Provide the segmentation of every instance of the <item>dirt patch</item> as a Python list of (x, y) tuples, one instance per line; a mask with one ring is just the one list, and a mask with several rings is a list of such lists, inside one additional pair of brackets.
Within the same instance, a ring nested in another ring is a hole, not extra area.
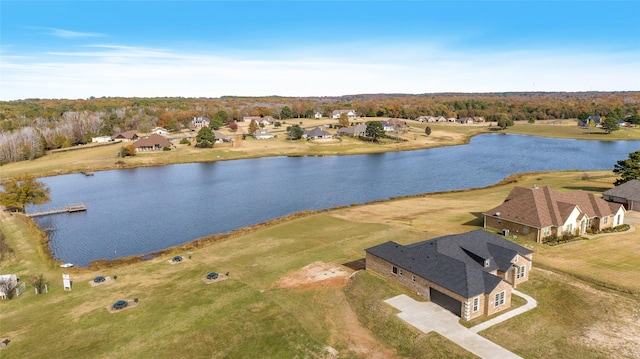
[(207, 279), (206, 277), (202, 279), (206, 284), (210, 284), (220, 282), (228, 279), (229, 278), (228, 276), (220, 273), (217, 279)]
[(346, 286), (349, 277), (354, 271), (342, 265), (326, 263), (319, 261), (310, 264), (293, 273), (282, 278), (274, 284), (275, 287), (286, 288), (301, 288), (308, 289), (321, 287), (334, 288), (341, 288)]
[(175, 261), (173, 258), (168, 260), (167, 259), (167, 263), (171, 264), (172, 265), (178, 264), (191, 260), (191, 258), (187, 257), (180, 257), (182, 258), (178, 261)]
[(88, 282), (92, 287), (98, 286), (113, 282), (115, 280), (109, 276), (107, 276), (103, 282), (99, 282), (97, 283), (92, 280)]
[(139, 303), (137, 300), (133, 299), (134, 300), (131, 299), (127, 300), (127, 306), (121, 309), (115, 309), (113, 308), (113, 304), (106, 307), (109, 312), (110, 313), (114, 313), (123, 311), (129, 309), (137, 307)]
[(0, 350), (6, 348), (10, 341), (10, 339), (8, 338), (0, 338)]
[(606, 348), (609, 354), (612, 354), (612, 358), (636, 358), (638, 353), (640, 353), (640, 309), (638, 309), (637, 302), (626, 297), (612, 292), (607, 292), (598, 290), (587, 284), (580, 281), (555, 272), (538, 268), (533, 269), (542, 272), (566, 283), (581, 289), (595, 296), (608, 298), (609, 300), (624, 301), (628, 303), (624, 312), (610, 313), (609, 318), (598, 322), (586, 329), (584, 334), (576, 339), (579, 344), (594, 348)]

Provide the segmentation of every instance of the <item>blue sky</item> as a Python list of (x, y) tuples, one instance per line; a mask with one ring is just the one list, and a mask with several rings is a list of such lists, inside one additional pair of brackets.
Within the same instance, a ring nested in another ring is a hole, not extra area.
[(370, 93), (489, 92), (518, 91), (617, 91), (640, 90), (640, 1), (321, 1), (22, 1), (2, 0), (0, 4), (0, 100), (30, 98), (82, 98), (107, 96), (142, 97), (171, 96), (195, 97), (244, 96), (325, 96)]

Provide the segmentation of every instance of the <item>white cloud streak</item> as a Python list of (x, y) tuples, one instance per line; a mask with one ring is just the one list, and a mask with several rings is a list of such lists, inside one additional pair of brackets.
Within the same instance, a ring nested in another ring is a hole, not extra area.
[(46, 28), (44, 34), (53, 36), (65, 39), (75, 39), (86, 38), (105, 37), (105, 34), (90, 32), (80, 32), (62, 29), (56, 28)]
[[(356, 51), (356, 55), (326, 57), (315, 55), (300, 55), (300, 51), (277, 55), (265, 53), (234, 55), (190, 54), (173, 50), (107, 45), (94, 45), (75, 51), (51, 52), (29, 60), (4, 55), (0, 61), (1, 78), (0, 99), (9, 100), (28, 98), (87, 98), (91, 96), (155, 97), (159, 96), (218, 97), (223, 95), (254, 96), (276, 95), (287, 96), (326, 96), (365, 93), (493, 92), (516, 91), (611, 91), (640, 90), (640, 57), (636, 52), (604, 55), (589, 53), (560, 54), (549, 52), (510, 52), (486, 54), (459, 53), (434, 49), (398, 48), (377, 53), (375, 49)], [(394, 52), (404, 56), (393, 56)]]

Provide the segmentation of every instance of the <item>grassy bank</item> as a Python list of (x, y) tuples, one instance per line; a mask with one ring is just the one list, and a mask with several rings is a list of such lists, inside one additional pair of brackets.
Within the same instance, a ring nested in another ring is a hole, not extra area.
[[(151, 260), (97, 269), (63, 269), (49, 265), (36, 248), (37, 235), (20, 216), (3, 213), (0, 224), (6, 242), (14, 251), (9, 260), (0, 262), (0, 273), (16, 273), (23, 281), (42, 273), (50, 283), (48, 294), (34, 295), (32, 286), (20, 297), (0, 302), (0, 337), (12, 340), (0, 353), (0, 358), (29, 357), (65, 358), (70, 357), (240, 358), (255, 357), (272, 358), (468, 357), (472, 356), (438, 334), (421, 334), (399, 320), (383, 300), (407, 290), (362, 271), (350, 277), (332, 278), (334, 270), (325, 270), (326, 280), (284, 286), (282, 280), (296, 278), (307, 265), (317, 262), (340, 264), (363, 258), (365, 248), (390, 240), (405, 243), (479, 228), (481, 212), (500, 203), (513, 186), (551, 185), (561, 190), (581, 188), (595, 191), (611, 187), (611, 172), (583, 172), (545, 173), (518, 175), (503, 184), (477, 190), (432, 194), (340, 209), (305, 216), (248, 231), (199, 247), (172, 251)], [(526, 358), (565, 357), (632, 357), (640, 343), (639, 307), (640, 260), (638, 232), (603, 236), (591, 241), (551, 247), (534, 244), (534, 270), (530, 281), (517, 288), (539, 300), (539, 308), (481, 333), (503, 346)], [(117, 300), (139, 300), (138, 305), (112, 314), (107, 308)], [(229, 272), (229, 277), (208, 285), (203, 278), (209, 271)], [(74, 289), (66, 292), (62, 289), (61, 273), (71, 273)], [(95, 287), (90, 282), (97, 274), (116, 279)], [(177, 253), (186, 259), (178, 264), (170, 264), (170, 258)], [(550, 272), (535, 267), (538, 263), (554, 271)], [(353, 270), (340, 266), (348, 275)], [(606, 249), (603, 257), (597, 247)]]
[[(199, 149), (173, 141), (177, 148), (170, 151), (159, 151), (139, 154), (133, 157), (118, 158), (117, 153), (122, 144), (103, 146), (88, 145), (85, 149), (65, 152), (51, 152), (45, 156), (34, 160), (5, 164), (0, 169), (0, 178), (6, 178), (26, 173), (38, 176), (44, 176), (91, 171), (184, 163), (205, 162), (273, 156), (319, 156), (376, 153), (394, 151), (402, 151), (463, 144), (472, 137), (479, 134), (499, 132), (565, 138), (604, 140), (617, 140), (640, 139), (640, 128), (625, 128), (607, 135), (600, 129), (589, 130), (575, 126), (575, 122), (568, 120), (560, 124), (518, 124), (503, 131), (489, 125), (469, 125), (408, 122), (408, 126), (401, 136), (402, 140), (384, 139), (379, 144), (347, 137), (328, 143), (319, 143), (302, 140), (298, 141), (286, 141), (286, 124), (272, 132), (278, 135), (278, 139), (264, 140), (256, 140), (250, 137), (243, 139), (241, 135), (234, 135), (235, 139), (233, 143), (216, 144), (213, 149)], [(313, 127), (336, 122), (327, 119), (319, 120), (304, 119), (295, 123), (302, 122), (302, 126)], [(428, 136), (423, 132), (428, 125), (433, 132)]]

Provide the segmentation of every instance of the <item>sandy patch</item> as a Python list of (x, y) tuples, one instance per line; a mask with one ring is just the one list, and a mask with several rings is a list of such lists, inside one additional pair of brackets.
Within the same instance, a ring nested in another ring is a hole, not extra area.
[(88, 282), (88, 283), (93, 287), (105, 284), (110, 283), (114, 281), (112, 277), (108, 276), (104, 278), (106, 279), (104, 280), (106, 281), (97, 283), (93, 281), (93, 279)]
[(109, 312), (110, 313), (114, 313), (119, 312), (130, 309), (130, 308), (134, 308), (138, 306), (139, 302), (136, 301), (132, 299), (128, 299), (130, 300), (127, 300), (128, 305), (124, 308), (120, 309), (114, 309), (112, 304), (106, 307), (106, 308)]
[(319, 261), (310, 264), (282, 278), (273, 285), (282, 288), (314, 288), (318, 287), (341, 288), (347, 284), (349, 276), (353, 273), (353, 270), (341, 265), (326, 263)]
[(228, 279), (230, 277), (228, 276), (220, 273), (217, 279), (207, 279), (206, 276), (202, 279), (206, 284), (210, 284), (220, 282)]
[(174, 261), (172, 256), (172, 258), (168, 260), (167, 259), (167, 263), (172, 264), (170, 265), (180, 264), (187, 261), (192, 260), (188, 257), (182, 257), (181, 261)]

